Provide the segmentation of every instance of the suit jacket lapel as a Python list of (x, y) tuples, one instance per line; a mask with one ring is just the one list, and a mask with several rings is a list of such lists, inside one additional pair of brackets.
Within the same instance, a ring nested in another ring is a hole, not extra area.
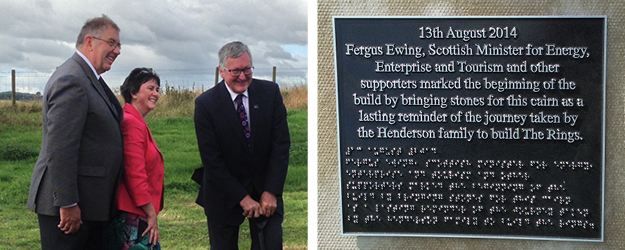
[[(121, 105), (117, 104), (118, 105), (112, 104), (108, 95), (95, 75), (87, 63), (83, 59), (81, 56), (76, 53), (71, 57), (78, 62), (82, 69), (91, 81), (91, 85), (95, 88), (97, 92), (103, 99), (109, 108), (111, 113), (116, 120), (121, 123), (120, 114), (124, 111), (121, 109)], [(113, 109), (117, 110), (117, 116)]]
[(233, 133), (241, 144), (247, 148), (247, 143), (242, 127), (240, 119), (237, 112), (234, 107), (234, 103), (231, 98), (230, 94), (226, 88), (226, 83), (222, 80), (218, 86), (220, 89), (219, 101), (220, 107), (219, 107), (223, 114), (224, 119), (229, 125), (232, 129)]
[(123, 111), (121, 107), (121, 105), (117, 100), (117, 98), (108, 86), (103, 86), (106, 84), (102, 77), (101, 79), (100, 77), (101, 83), (99, 80), (96, 85), (100, 86), (104, 91), (106, 96), (105, 101), (109, 101), (107, 103), (111, 112), (121, 125), (121, 115)]
[(137, 110), (130, 104), (126, 103), (124, 107), (123, 108), (123, 112), (126, 112), (125, 117), (128, 117), (128, 115), (134, 116), (137, 120), (141, 121), (141, 122), (148, 134), (149, 141), (153, 144), (160, 155), (161, 159), (163, 158), (161, 152), (153, 138), (153, 137), (149, 128), (145, 120)]
[(248, 89), (249, 108), (248, 106), (249, 112), (249, 116), (251, 121), (250, 123), (251, 127), (250, 128), (251, 140), (252, 148), (253, 148), (255, 136), (259, 130), (262, 118), (259, 114), (261, 106), (260, 102), (261, 98), (260, 97), (262, 94), (257, 91), (258, 90), (254, 84), (254, 80), (253, 79)]

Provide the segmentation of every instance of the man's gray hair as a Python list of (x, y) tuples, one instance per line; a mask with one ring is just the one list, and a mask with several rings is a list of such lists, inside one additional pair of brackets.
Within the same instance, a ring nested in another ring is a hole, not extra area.
[(113, 27), (118, 32), (120, 32), (118, 25), (107, 16), (103, 14), (102, 17), (97, 17), (89, 20), (85, 23), (80, 32), (77, 39), (76, 46), (77, 49), (81, 47), (84, 43), (85, 37), (88, 36), (99, 37), (104, 30), (109, 26)]
[(247, 52), (250, 58), (250, 62), (252, 62), (252, 56), (247, 45), (239, 41), (235, 41), (227, 44), (222, 47), (219, 51), (218, 55), (219, 59), (219, 63), (221, 70), (226, 69), (226, 59), (229, 58), (235, 59), (239, 57), (246, 52)]

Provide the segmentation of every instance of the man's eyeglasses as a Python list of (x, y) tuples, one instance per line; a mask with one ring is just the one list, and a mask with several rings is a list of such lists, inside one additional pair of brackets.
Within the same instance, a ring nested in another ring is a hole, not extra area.
[(238, 77), (241, 73), (242, 72), (247, 76), (251, 75), (253, 72), (254, 67), (248, 67), (250, 68), (238, 69), (226, 69), (230, 74), (233, 77)]
[(92, 37), (95, 39), (106, 42), (107, 43), (114, 49), (117, 47), (117, 49), (118, 47), (120, 51), (121, 49), (121, 43), (115, 42), (115, 41), (111, 39), (112, 40), (105, 40), (98, 37)]

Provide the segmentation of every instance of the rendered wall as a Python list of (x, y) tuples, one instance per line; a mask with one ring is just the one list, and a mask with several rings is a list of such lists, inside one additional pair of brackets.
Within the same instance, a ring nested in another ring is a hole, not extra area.
[[(623, 101), (625, 94), (625, 40), (625, 3), (621, 0), (595, 1), (485, 1), (474, 0), (460, 1), (339, 1), (318, 0), (318, 7), (318, 145), (318, 249), (325, 249), (625, 249), (625, 177), (625, 154), (623, 143), (625, 135), (625, 105)], [(446, 238), (349, 236), (341, 236), (340, 199), (337, 147), (336, 99), (332, 17), (337, 16), (588, 16), (607, 15), (606, 90), (606, 138), (605, 189), (605, 231), (603, 243), (556, 241), (486, 239)]]

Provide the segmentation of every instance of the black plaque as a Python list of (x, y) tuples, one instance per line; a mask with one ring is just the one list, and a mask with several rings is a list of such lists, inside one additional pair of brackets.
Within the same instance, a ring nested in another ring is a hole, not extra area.
[(396, 18), (334, 17), (340, 179), (343, 233), (347, 235), (391, 235), (603, 241), (603, 231), (606, 17), (400, 17)]

